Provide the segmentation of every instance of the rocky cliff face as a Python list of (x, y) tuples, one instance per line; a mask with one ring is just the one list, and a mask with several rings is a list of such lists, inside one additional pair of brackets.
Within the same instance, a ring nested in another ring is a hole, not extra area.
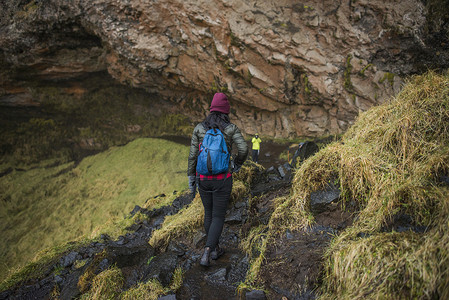
[(5, 97), (20, 93), (24, 97), (24, 84), (17, 81), (36, 76), (59, 79), (107, 69), (112, 76), (124, 84), (140, 87), (171, 101), (177, 110), (189, 115), (194, 121), (204, 117), (213, 92), (224, 91), (230, 96), (232, 104), (231, 118), (245, 132), (251, 134), (257, 132), (278, 137), (297, 135), (315, 136), (344, 131), (353, 121), (359, 112), (384, 101), (398, 91), (405, 76), (432, 67), (447, 68), (449, 64), (448, 36), (449, 18), (442, 11), (448, 11), (446, 2), (429, 1), (425, 4), (418, 0), (397, 1), (365, 0), (349, 1), (313, 0), (301, 3), (287, 0), (266, 1), (250, 0), (179, 0), (159, 1), (123, 0), (56, 0), (36, 1), (6, 1), (0, 12), (0, 28), (1, 96)]

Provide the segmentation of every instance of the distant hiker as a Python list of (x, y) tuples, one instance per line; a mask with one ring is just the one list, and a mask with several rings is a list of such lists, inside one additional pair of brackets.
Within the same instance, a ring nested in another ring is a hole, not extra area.
[(252, 138), (252, 160), (257, 163), (258, 161), (259, 154), (260, 150), (260, 143), (263, 141), (258, 137), (260, 136), (256, 133), (255, 137)]
[[(230, 105), (227, 96), (223, 93), (216, 93), (213, 98), (210, 108), (210, 114), (200, 123), (194, 128), (188, 160), (188, 166), (189, 188), (194, 196), (197, 186), (204, 208), (204, 226), (207, 237), (205, 249), (200, 261), (201, 266), (210, 266), (210, 259), (216, 260), (224, 253), (223, 249), (219, 247), (219, 239), (223, 230), (225, 215), (230, 197), (233, 183), (232, 172), (238, 172), (246, 159), (248, 152), (247, 145), (238, 127), (229, 121)], [(204, 153), (208, 153), (209, 149), (206, 149), (203, 144), (209, 143), (211, 139), (218, 142), (221, 137), (220, 132), (222, 133), (225, 143), (223, 152), (231, 153), (231, 147), (235, 144), (237, 148), (237, 155), (233, 162), (233, 167), (229, 160), (225, 162), (227, 169), (218, 174), (214, 174), (215, 162), (212, 158), (215, 154), (208, 154), (206, 163), (199, 161), (202, 157)], [(206, 171), (202, 171), (205, 164), (206, 166)]]

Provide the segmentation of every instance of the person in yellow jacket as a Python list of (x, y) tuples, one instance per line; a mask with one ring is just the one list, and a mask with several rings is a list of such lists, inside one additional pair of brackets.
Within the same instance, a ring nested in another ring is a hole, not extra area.
[(260, 144), (262, 141), (259, 137), (258, 133), (257, 135), (256, 133), (255, 137), (252, 138), (252, 160), (257, 163), (258, 161), (259, 154), (260, 150)]

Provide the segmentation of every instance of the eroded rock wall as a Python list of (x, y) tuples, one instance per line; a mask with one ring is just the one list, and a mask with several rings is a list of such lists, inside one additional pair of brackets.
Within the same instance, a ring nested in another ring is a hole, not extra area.
[[(1, 84), (9, 87), (20, 72), (30, 75), (63, 78), (107, 69), (114, 78), (125, 84), (143, 88), (173, 102), (177, 110), (191, 116), (193, 121), (201, 119), (207, 110), (212, 94), (217, 91), (224, 91), (230, 96), (232, 105), (231, 119), (245, 132), (282, 137), (295, 135), (316, 136), (343, 132), (354, 120), (358, 113), (386, 100), (399, 90), (405, 76), (422, 71), (428, 67), (449, 67), (448, 35), (435, 33), (448, 31), (447, 20), (442, 19), (438, 26), (429, 27), (428, 10), (420, 0), (395, 1), (365, 0), (349, 1), (313, 0), (302, 2), (283, 0), (270, 1), (214, 0), (176, 0), (162, 1), (124, 0), (73, 0), (11, 1), (4, 4), (0, 24), (0, 51), (3, 67)], [(4, 89), (3, 94), (10, 94), (12, 89)]]

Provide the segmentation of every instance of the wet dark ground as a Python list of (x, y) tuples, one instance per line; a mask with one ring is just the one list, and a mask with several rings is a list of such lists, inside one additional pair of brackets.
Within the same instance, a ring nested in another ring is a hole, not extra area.
[(211, 266), (207, 268), (196, 264), (189, 270), (185, 274), (185, 279), (182, 287), (176, 292), (176, 299), (214, 299), (218, 300), (223, 299), (239, 299), (236, 290), (239, 283), (244, 281), (248, 265), (247, 257), (234, 245), (227, 245), (225, 254), (216, 261), (211, 261)]

